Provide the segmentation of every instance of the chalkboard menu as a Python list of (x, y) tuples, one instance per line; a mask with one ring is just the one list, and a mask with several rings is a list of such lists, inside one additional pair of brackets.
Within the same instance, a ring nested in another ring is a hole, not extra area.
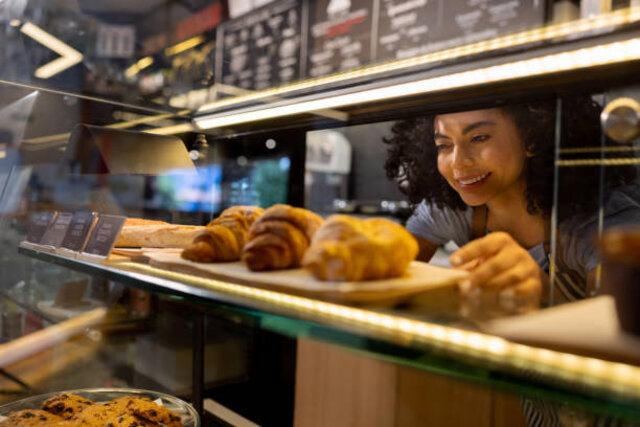
[(92, 232), (83, 253), (103, 257), (107, 257), (112, 249), (116, 239), (125, 221), (126, 217), (113, 215), (100, 215)]
[(250, 90), (265, 89), (301, 79), (301, 69), (302, 21), (303, 17), (302, 4), (296, 0), (282, 0), (274, 2), (241, 17), (227, 22), (219, 27), (218, 36), (218, 46), (223, 46), (219, 52), (221, 63), (221, 83)]
[(458, 1), (436, 0), (380, 0), (380, 15), (376, 50), (378, 59), (400, 59), (413, 57), (426, 53), (492, 38), (509, 33), (537, 27), (543, 25), (545, 13), (544, 0), (519, 1), (509, 0), (464, 0)]
[(54, 220), (52, 224), (47, 230), (40, 242), (41, 245), (55, 247), (59, 247), (63, 240), (65, 236), (72, 218), (73, 214), (69, 213), (59, 213)]
[(442, 0), (442, 19), (444, 23), (429, 41), (429, 50), (436, 50), (492, 38), (506, 34), (540, 26), (544, 23), (545, 11), (545, 0), (516, 1), (512, 0), (473, 0), (451, 1)]
[(82, 249), (87, 239), (90, 230), (93, 224), (95, 218), (95, 214), (90, 212), (76, 212), (71, 219), (67, 232), (62, 242), (61, 247), (76, 252)]
[(54, 211), (46, 211), (44, 212), (34, 212), (30, 214), (30, 217), (28, 233), (25, 240), (28, 242), (38, 244), (42, 239), (49, 226), (56, 216), (58, 214)]
[(429, 41), (433, 40), (443, 23), (442, 16), (443, 0), (380, 0), (380, 6), (376, 52), (377, 58), (386, 60), (410, 58), (425, 53), (429, 48)]
[(334, 72), (357, 68), (370, 62), (371, 56), (372, 24), (372, 15), (374, 0), (318, 0), (310, 2), (310, 20), (311, 30), (309, 35), (308, 76), (313, 77), (325, 75)]

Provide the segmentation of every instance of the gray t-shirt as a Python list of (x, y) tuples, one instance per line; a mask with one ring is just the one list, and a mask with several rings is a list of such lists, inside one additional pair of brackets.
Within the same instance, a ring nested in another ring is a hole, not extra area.
[[(418, 206), (408, 221), (406, 227), (411, 233), (439, 246), (453, 240), (458, 246), (463, 246), (471, 240), (471, 226), (473, 211), (472, 207), (461, 210), (446, 208), (442, 209), (423, 200)], [(576, 272), (585, 281), (587, 274), (598, 265), (598, 255), (594, 244), (598, 227), (598, 212), (590, 214), (577, 216), (563, 222), (559, 228), (557, 243), (562, 262), (570, 269)], [(626, 224), (640, 224), (640, 206), (636, 201), (640, 193), (635, 185), (624, 190), (619, 190), (611, 193), (605, 202), (603, 212), (603, 224), (604, 228)], [(528, 249), (529, 253), (542, 269), (548, 271), (549, 263), (542, 243)]]

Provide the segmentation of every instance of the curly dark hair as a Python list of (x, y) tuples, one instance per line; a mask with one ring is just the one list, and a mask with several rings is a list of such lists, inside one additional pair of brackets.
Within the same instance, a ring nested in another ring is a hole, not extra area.
[[(389, 147), (385, 167), (387, 176), (397, 182), (401, 191), (406, 194), (410, 202), (415, 205), (423, 199), (442, 208), (464, 209), (466, 205), (458, 194), (441, 175), (437, 168), (437, 152), (434, 140), (434, 116), (413, 118), (396, 122), (391, 129), (391, 135), (383, 140)], [(503, 113), (512, 118), (530, 157), (526, 158), (524, 168), (526, 187), (525, 193), (528, 213), (549, 217), (552, 207), (555, 154), (556, 100), (537, 100), (520, 104), (499, 106)], [(598, 149), (590, 152), (571, 153), (570, 148), (600, 147), (603, 142), (599, 117), (602, 108), (588, 96), (562, 98), (561, 125), (561, 142), (563, 157), (569, 159), (576, 156), (600, 158), (601, 153)], [(560, 196), (558, 206), (558, 217), (561, 221), (578, 213), (592, 212), (598, 205), (597, 188), (601, 185), (599, 166), (560, 168), (558, 192)], [(636, 176), (636, 167), (615, 167), (606, 170), (604, 182), (608, 190), (633, 182)], [(630, 150), (625, 155), (634, 155)], [(604, 144), (612, 143), (605, 139)]]

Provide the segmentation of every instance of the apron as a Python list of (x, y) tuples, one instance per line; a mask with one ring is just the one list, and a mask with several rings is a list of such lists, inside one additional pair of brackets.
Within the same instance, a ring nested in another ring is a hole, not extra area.
[[(555, 292), (561, 296), (567, 301), (571, 301), (583, 299), (587, 297), (587, 287), (586, 278), (568, 266), (564, 260), (561, 239), (557, 239), (557, 255), (555, 261), (551, 258), (550, 243), (551, 226), (549, 221), (545, 221), (545, 239), (543, 245), (544, 251), (549, 263), (549, 267), (547, 273), (552, 277), (555, 273), (554, 281), (551, 285)], [(485, 236), (487, 233), (487, 225), (488, 211), (487, 206), (483, 205), (478, 207), (473, 208), (471, 227), (471, 240)]]

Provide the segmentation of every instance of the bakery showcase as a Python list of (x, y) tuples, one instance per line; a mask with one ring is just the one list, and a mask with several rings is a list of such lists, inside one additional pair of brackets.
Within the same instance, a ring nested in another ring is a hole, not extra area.
[[(0, 85), (0, 424), (17, 425), (323, 425), (632, 425), (640, 422), (640, 346), (635, 286), (638, 269), (638, 138), (640, 134), (640, 6), (631, 1), (398, 1), (394, 0), (306, 1), (142, 0), (133, 4), (59, 0), (29, 1), (0, 4), (4, 52)], [(517, 212), (498, 218), (496, 209), (473, 205), (488, 187), (510, 190), (494, 200), (515, 206), (511, 176), (524, 196)], [(496, 253), (515, 259), (527, 253), (540, 276), (503, 275), (491, 258)], [(506, 230), (490, 256), (466, 259), (469, 240)], [(517, 137), (526, 142), (519, 152), (525, 165), (514, 173), (506, 153)], [(496, 152), (485, 148), (504, 119), (511, 132)], [(507, 234), (533, 242), (515, 247)], [(487, 287), (477, 284), (483, 270)]]

